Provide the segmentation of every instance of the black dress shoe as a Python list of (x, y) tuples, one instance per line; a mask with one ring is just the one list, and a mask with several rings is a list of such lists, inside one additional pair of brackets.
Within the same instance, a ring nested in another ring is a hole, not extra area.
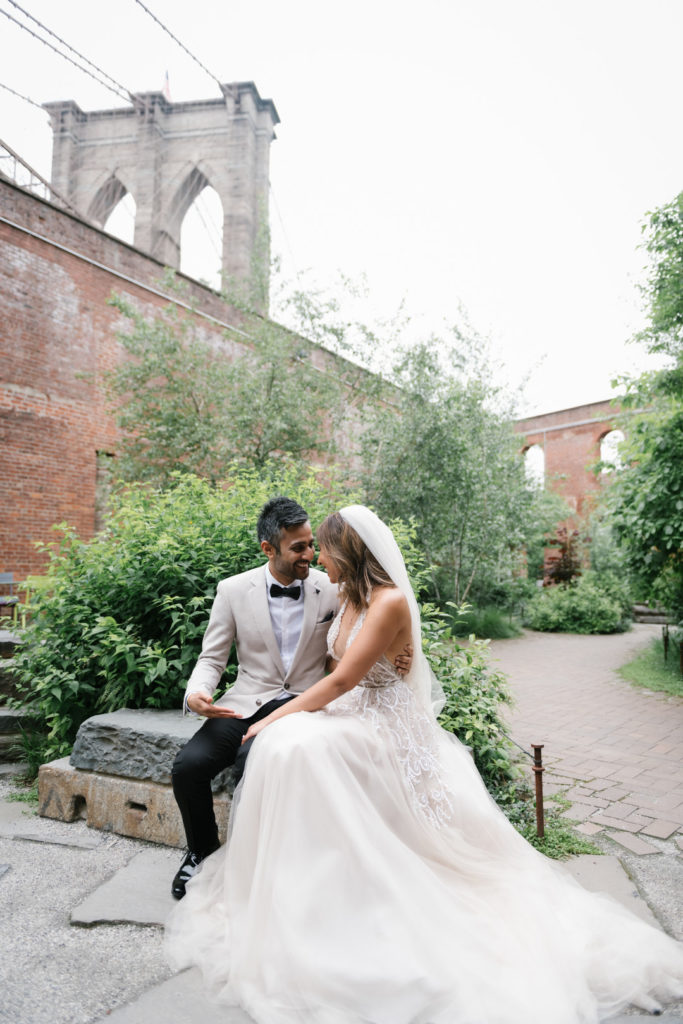
[(186, 885), (196, 872), (199, 866), (204, 858), (189, 850), (173, 880), (171, 889), (173, 897), (179, 900), (185, 896), (186, 892)]

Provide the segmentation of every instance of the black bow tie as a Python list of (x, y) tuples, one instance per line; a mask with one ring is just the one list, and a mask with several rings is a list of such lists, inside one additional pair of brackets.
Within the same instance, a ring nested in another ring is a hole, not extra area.
[(298, 600), (301, 593), (301, 588), (297, 586), (287, 587), (282, 587), (275, 583), (270, 585), (270, 595), (275, 598), (286, 597), (292, 598), (294, 600)]

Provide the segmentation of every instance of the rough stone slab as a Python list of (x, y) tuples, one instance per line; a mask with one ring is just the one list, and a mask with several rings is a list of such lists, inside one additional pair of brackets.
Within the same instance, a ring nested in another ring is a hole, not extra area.
[(13, 734), (20, 733), (20, 725), (27, 720), (29, 716), (23, 710), (4, 707), (0, 707), (0, 734), (4, 734), (9, 733)]
[(24, 756), (21, 733), (18, 732), (14, 734), (10, 733), (0, 733), (0, 758), (4, 761), (12, 761), (16, 762), (22, 759)]
[[(121, 709), (115, 712), (93, 716), (81, 724), (69, 759), (73, 768), (165, 784), (171, 783), (171, 769), (176, 754), (201, 726), (205, 720), (194, 716), (184, 716), (180, 710), (157, 711), (150, 709)], [(217, 777), (213, 784), (214, 793), (230, 786), (232, 776), (229, 769)]]
[(565, 864), (566, 868), (583, 887), (589, 891), (607, 893), (646, 922), (656, 927), (662, 928), (647, 904), (641, 897), (623, 867), (618, 857), (609, 855), (589, 855), (572, 856)]
[(610, 833), (609, 838), (616, 842), (637, 855), (660, 854), (661, 852), (658, 848), (630, 833)]
[[(170, 786), (75, 769), (69, 763), (68, 757), (41, 766), (38, 781), (39, 803), (38, 812), (41, 816), (69, 822), (83, 817), (89, 827), (179, 848), (185, 847), (185, 838), (181, 817)], [(230, 801), (229, 795), (223, 793), (214, 795), (214, 808), (221, 838), (225, 837)]]
[(253, 1024), (253, 1020), (242, 1009), (218, 1005), (208, 998), (199, 971), (195, 968), (182, 972), (148, 990), (134, 1001), (109, 1013), (101, 1020), (101, 1024), (166, 1024)]
[(71, 923), (76, 925), (91, 926), (98, 924), (131, 923), (141, 925), (163, 925), (176, 901), (171, 894), (171, 882), (180, 865), (181, 857), (177, 852), (159, 849), (148, 849), (140, 852), (123, 868), (118, 871), (106, 882), (95, 890), (71, 912)]
[(655, 820), (641, 828), (640, 833), (641, 835), (645, 834), (656, 838), (667, 839), (682, 828), (679, 824), (661, 820)]

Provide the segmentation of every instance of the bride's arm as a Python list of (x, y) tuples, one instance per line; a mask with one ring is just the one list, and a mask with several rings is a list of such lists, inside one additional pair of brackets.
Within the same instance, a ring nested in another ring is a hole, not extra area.
[(294, 712), (319, 710), (357, 685), (379, 659), (392, 645), (399, 633), (410, 626), (410, 613), (404, 596), (397, 588), (383, 588), (377, 595), (370, 606), (360, 631), (332, 672), (299, 695), (260, 721), (251, 725), (244, 738), (243, 742), (258, 734), (267, 724)]

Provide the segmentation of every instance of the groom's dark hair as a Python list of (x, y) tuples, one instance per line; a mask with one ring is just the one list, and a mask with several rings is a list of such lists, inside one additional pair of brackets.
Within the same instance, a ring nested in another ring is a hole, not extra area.
[(258, 542), (267, 541), (278, 551), (280, 550), (280, 541), (283, 529), (289, 529), (307, 522), (309, 517), (306, 511), (296, 502), (286, 496), (277, 496), (266, 503), (261, 511), (257, 524)]

